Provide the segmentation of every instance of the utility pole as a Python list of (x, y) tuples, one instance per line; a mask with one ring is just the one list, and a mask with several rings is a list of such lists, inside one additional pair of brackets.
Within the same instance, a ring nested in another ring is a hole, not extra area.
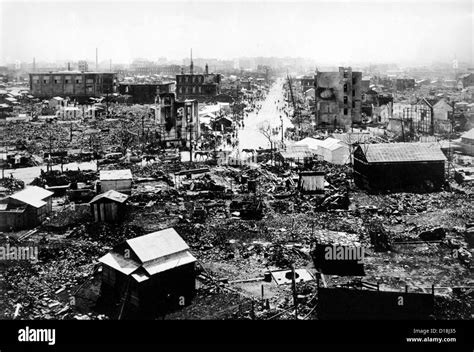
[(298, 320), (298, 304), (297, 299), (296, 282), (296, 278), (295, 267), (294, 262), (291, 266), (292, 274), (292, 285), (293, 295), (295, 314), (295, 319)]
[[(193, 134), (192, 123), (193, 122), (188, 122), (188, 127), (190, 131), (190, 162), (194, 161), (193, 160), (192, 154), (193, 150)], [(189, 121), (189, 119), (187, 120)]]
[(280, 114), (281, 126), (281, 131), (282, 129), (281, 135), (282, 133), (281, 138), (282, 147), (283, 149), (284, 139), (284, 134), (283, 123), (283, 119), (281, 115)]

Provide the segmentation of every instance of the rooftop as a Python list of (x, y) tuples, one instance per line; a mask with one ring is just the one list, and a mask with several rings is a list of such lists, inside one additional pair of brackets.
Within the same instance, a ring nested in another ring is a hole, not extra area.
[(45, 205), (44, 199), (48, 197), (53, 195), (53, 193), (43, 188), (35, 186), (29, 186), (23, 190), (16, 193), (10, 196), (10, 198), (17, 200), (37, 208), (39, 208)]
[(130, 169), (124, 169), (120, 170), (101, 170), (100, 173), (100, 179), (101, 181), (106, 180), (123, 180), (132, 179), (132, 173)]
[(433, 161), (445, 161), (446, 158), (439, 146), (431, 144), (415, 143), (383, 143), (379, 144), (361, 144), (359, 148), (363, 151), (368, 162), (375, 163), (400, 162), (412, 162), (416, 161), (420, 162)]
[(474, 140), (474, 128), (472, 128), (472, 129), (464, 133), (461, 137), (462, 138)]
[(117, 191), (113, 190), (110, 190), (106, 192), (98, 195), (91, 200), (90, 203), (94, 203), (104, 198), (112, 200), (116, 202), (121, 203), (125, 202), (128, 198), (128, 195), (126, 195)]
[(190, 249), (186, 243), (172, 227), (167, 229), (155, 232), (128, 240), (126, 242), (136, 254), (142, 263), (143, 263), (176, 253)]
[(162, 272), (187, 264), (197, 261), (189, 251), (189, 247), (173, 228), (166, 229), (128, 240), (126, 242), (138, 258), (139, 262), (123, 257), (121, 253), (114, 252), (110, 252), (99, 259), (100, 262), (121, 272), (126, 275), (130, 275), (138, 282), (146, 281), (152, 275)]

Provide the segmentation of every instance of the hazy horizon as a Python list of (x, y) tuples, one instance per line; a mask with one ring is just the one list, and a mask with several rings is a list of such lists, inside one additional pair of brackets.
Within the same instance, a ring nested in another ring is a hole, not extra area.
[(242, 57), (282, 57), (303, 58), (335, 65), (346, 62), (373, 63), (410, 63), (451, 62), (454, 58), (472, 65), (474, 54), (473, 41), (474, 25), (472, 0), (461, 0), (430, 2), (425, 0), (392, 2), (360, 1), (259, 1), (255, 0), (215, 2), (203, 1), (152, 2), (82, 1), (51, 2), (34, 0), (13, 2), (0, 0), (0, 63), (20, 61), (31, 62), (34, 56), (37, 62), (52, 62), (60, 60), (95, 60), (95, 47), (99, 48), (99, 61), (112, 59), (113, 63), (129, 63), (135, 58), (143, 58), (155, 61), (162, 57), (177, 61), (189, 56), (189, 49), (193, 47), (193, 56), (197, 58), (214, 58), (226, 60)]

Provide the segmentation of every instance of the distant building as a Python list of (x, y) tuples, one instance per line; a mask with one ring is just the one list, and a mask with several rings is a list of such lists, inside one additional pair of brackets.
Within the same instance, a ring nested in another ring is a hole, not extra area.
[(395, 191), (406, 190), (414, 187), (417, 188), (438, 189), (445, 183), (445, 164), (446, 158), (439, 146), (429, 145), (424, 145), (421, 143), (382, 143), (380, 144), (362, 144), (356, 147), (354, 154), (354, 181), (358, 187), (374, 191)]
[(183, 73), (176, 75), (176, 92), (177, 98), (181, 100), (188, 99), (195, 99), (201, 102), (211, 101), (221, 93), (221, 75), (217, 74), (209, 73), (207, 64), (204, 74), (195, 74), (193, 65), (191, 62), (190, 73)]
[(189, 147), (197, 141), (201, 134), (199, 116), (198, 101), (194, 99), (188, 100), (178, 100), (173, 92), (160, 94), (155, 105), (151, 107), (155, 114), (155, 121), (157, 128), (158, 139), (166, 146), (178, 146)]
[(130, 95), (132, 98), (132, 103), (139, 104), (152, 104), (156, 102), (156, 98), (161, 94), (166, 93), (173, 93), (175, 86), (174, 82), (170, 82), (168, 83), (142, 84), (123, 83), (119, 84), (118, 88), (118, 92), (123, 95)]
[(410, 78), (397, 78), (395, 81), (395, 87), (397, 91), (403, 91), (409, 89), (414, 89), (415, 87), (415, 80)]
[(465, 88), (470, 86), (474, 86), (474, 73), (466, 73), (468, 74), (464, 74), (459, 77), (459, 83), (461, 83), (457, 86), (460, 88)]
[(116, 88), (116, 73), (92, 72), (68, 71), (59, 71), (61, 72), (37, 73), (30, 73), (30, 91), (33, 96), (40, 98), (50, 98), (55, 96), (80, 98), (97, 97), (102, 95), (114, 93)]
[(338, 72), (317, 72), (315, 79), (315, 85), (316, 95), (315, 99), (316, 105), (316, 122), (318, 126), (332, 126), (335, 128), (348, 128), (353, 124), (361, 123), (361, 86), (362, 72), (353, 72), (351, 68), (340, 67)]
[(313, 77), (307, 76), (305, 76), (300, 79), (300, 80), (302, 88), (302, 91), (305, 92), (310, 89), (314, 88), (314, 86), (315, 80), (313, 75)]
[(78, 62), (78, 70), (82, 72), (86, 72), (90, 70), (89, 69), (88, 62), (85, 60), (81, 60), (79, 61)]

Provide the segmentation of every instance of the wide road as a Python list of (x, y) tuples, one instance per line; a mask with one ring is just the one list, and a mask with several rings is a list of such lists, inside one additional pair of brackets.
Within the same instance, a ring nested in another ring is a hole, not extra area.
[[(270, 141), (258, 129), (263, 125), (270, 125), (270, 128), (280, 128), (281, 124), (280, 115), (283, 119), (283, 126), (284, 130), (293, 126), (290, 120), (283, 111), (277, 110), (285, 105), (283, 85), (285, 79), (279, 78), (270, 89), (264, 101), (259, 102), (262, 106), (260, 110), (251, 112), (244, 120), (245, 128), (238, 130), (239, 144), (239, 150), (246, 149), (270, 148)], [(278, 135), (271, 137), (277, 141), (281, 141), (281, 128)]]

